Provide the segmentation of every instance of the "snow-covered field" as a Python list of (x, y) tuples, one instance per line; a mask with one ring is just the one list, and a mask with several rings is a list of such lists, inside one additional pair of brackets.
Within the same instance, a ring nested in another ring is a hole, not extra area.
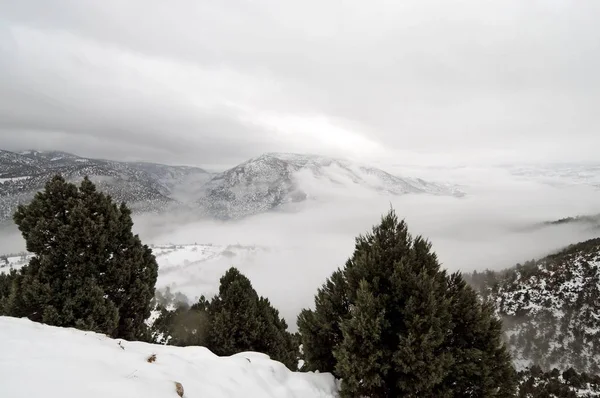
[[(217, 293), (219, 280), (230, 266), (236, 266), (243, 272), (256, 263), (257, 256), (269, 251), (269, 249), (256, 246), (195, 244), (151, 245), (159, 266), (159, 275), (156, 286), (158, 290), (164, 291), (168, 287), (172, 293), (183, 293), (192, 301), (196, 301), (201, 295), (210, 296)], [(0, 259), (0, 273), (8, 273), (12, 269), (19, 269), (28, 263), (32, 255), (23, 253), (18, 255), (11, 255), (4, 259)]]
[(158, 245), (151, 247), (159, 265), (159, 275), (156, 286), (159, 291), (169, 287), (172, 292), (179, 292), (185, 294), (190, 300), (194, 301), (202, 295), (209, 296), (217, 293), (219, 278), (232, 266), (236, 266), (244, 273), (244, 269), (255, 261), (255, 257), (268, 249), (254, 246), (197, 244), (188, 244), (184, 245)]
[[(147, 398), (177, 398), (176, 382), (182, 385), (185, 398), (232, 398), (236, 397), (253, 398), (284, 398), (337, 397), (338, 388), (335, 379), (329, 374), (297, 373), (289, 371), (284, 365), (258, 353), (243, 353), (228, 357), (219, 357), (202, 347), (177, 347), (156, 345), (112, 339), (100, 334), (37, 324), (25, 319), (0, 317), (0, 397), (5, 398), (120, 398), (142, 397)], [(150, 364), (147, 358), (156, 355), (156, 360)]]
[[(254, 245), (239, 245), (191, 243), (193, 244), (151, 245), (159, 266), (159, 272), (156, 287), (158, 291), (164, 293), (168, 287), (172, 294), (180, 293), (186, 296), (190, 303), (196, 302), (201, 295), (210, 298), (218, 292), (219, 280), (230, 267), (236, 267), (251, 280), (259, 295), (268, 297), (280, 311), (292, 330), (295, 330), (296, 318), (300, 310), (310, 305), (317, 288), (333, 269), (326, 268), (311, 260), (313, 252), (293, 247), (288, 247), (276, 245), (269, 247)], [(19, 255), (8, 256), (8, 264), (0, 257), (0, 273), (8, 273), (12, 269), (18, 269), (27, 264), (31, 255)], [(325, 257), (324, 262), (335, 265), (336, 262)], [(348, 238), (349, 252), (353, 242)], [(335, 255), (335, 250), (330, 250)], [(343, 255), (338, 257), (344, 259)]]
[(24, 253), (17, 255), (11, 255), (4, 257), (0, 257), (0, 273), (8, 273), (12, 269), (19, 269), (23, 266), (27, 264), (32, 255)]

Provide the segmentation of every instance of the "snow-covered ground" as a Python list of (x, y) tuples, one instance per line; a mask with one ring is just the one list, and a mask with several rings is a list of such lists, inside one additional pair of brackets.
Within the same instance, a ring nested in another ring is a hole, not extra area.
[(231, 266), (235, 266), (243, 272), (254, 264), (258, 255), (265, 252), (266, 248), (253, 246), (231, 245), (191, 244), (184, 245), (158, 245), (151, 247), (159, 265), (159, 275), (156, 286), (160, 291), (169, 287), (172, 293), (179, 292), (185, 294), (191, 301), (195, 301), (202, 295), (209, 297), (218, 292), (219, 279)]
[[(312, 260), (313, 252), (293, 247), (248, 245), (207, 244), (194, 243), (190, 244), (151, 245), (159, 266), (158, 279), (156, 285), (157, 291), (164, 293), (168, 287), (172, 294), (182, 293), (190, 303), (196, 302), (201, 295), (211, 299), (218, 291), (220, 279), (230, 267), (234, 266), (250, 279), (258, 294), (269, 298), (289, 324), (292, 331), (295, 330), (296, 318), (301, 309), (311, 305), (317, 289), (334, 268), (327, 268)], [(12, 269), (18, 269), (27, 264), (32, 255), (9, 255), (7, 264), (0, 256), (0, 273), (8, 273)], [(323, 257), (322, 262), (335, 265), (336, 251), (329, 248), (319, 250), (329, 257)], [(349, 252), (352, 247), (352, 240), (348, 239), (348, 248), (345, 252)], [(338, 257), (344, 260), (344, 255)]]
[(29, 179), (31, 177), (29, 176), (23, 176), (19, 177), (5, 178), (0, 178), (0, 184), (2, 184), (6, 182), (15, 182)]
[(23, 266), (27, 264), (32, 256), (31, 254), (22, 253), (18, 255), (11, 255), (4, 257), (0, 257), (0, 273), (8, 273), (12, 269), (19, 269)]
[[(185, 294), (192, 301), (196, 301), (201, 295), (210, 296), (217, 293), (219, 280), (229, 267), (235, 266), (243, 271), (256, 262), (256, 256), (269, 250), (258, 246), (195, 244), (152, 245), (152, 249), (159, 265), (159, 275), (156, 286), (158, 290), (164, 291), (168, 286), (173, 293), (178, 292)], [(0, 273), (8, 273), (12, 269), (19, 269), (30, 261), (31, 255), (23, 253), (18, 255), (10, 255), (5, 259), (0, 257)]]
[[(258, 353), (243, 353), (228, 357), (219, 357), (202, 347), (173, 347), (111, 339), (103, 335), (71, 329), (52, 327), (25, 320), (0, 316), (0, 398), (54, 398), (129, 398), (133, 397), (156, 398), (177, 398), (176, 382), (182, 385), (185, 398), (231, 398), (236, 397), (253, 398), (284, 398), (337, 397), (338, 388), (335, 379), (329, 374), (297, 373), (289, 371), (284, 365)], [(156, 360), (151, 363), (147, 358), (156, 355)]]

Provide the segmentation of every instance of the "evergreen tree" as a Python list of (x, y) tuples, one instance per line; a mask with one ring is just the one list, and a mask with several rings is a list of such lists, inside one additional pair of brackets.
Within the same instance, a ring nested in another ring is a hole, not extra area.
[(10, 315), (27, 317), (33, 320), (59, 326), (73, 327), (105, 333), (112, 336), (128, 339), (143, 338), (145, 334), (144, 320), (150, 315), (150, 303), (153, 298), (158, 266), (152, 253), (131, 230), (133, 224), (130, 211), (123, 203), (120, 207), (113, 203), (111, 197), (97, 191), (93, 183), (86, 177), (79, 186), (67, 182), (59, 175), (46, 184), (44, 191), (38, 193), (30, 204), (19, 206), (14, 216), (14, 220), (25, 238), (27, 249), (34, 254), (28, 266), (22, 270), (22, 279), (14, 284), (12, 294), (13, 300), (9, 300)]
[(293, 346), (293, 340), (291, 335), (287, 330), (287, 325), (267, 299), (258, 296), (249, 279), (234, 268), (230, 268), (220, 280), (219, 294), (208, 304), (200, 302), (198, 306), (208, 308), (210, 327), (208, 335), (208, 348), (218, 355), (231, 355), (246, 351), (256, 351), (266, 353), (273, 359), (280, 361), (290, 368), (295, 370), (297, 362), (297, 354), (298, 348)]
[(337, 269), (318, 291), (315, 297), (315, 311), (305, 309), (301, 311), (297, 323), (305, 362), (303, 370), (329, 372), (339, 375), (336, 371), (336, 360), (333, 353), (332, 347), (336, 347), (342, 340), (342, 332), (340, 326), (341, 320), (349, 317), (349, 302), (346, 281), (342, 272)]
[(9, 303), (10, 305), (10, 297), (13, 290), (13, 285), (18, 284), (19, 273), (14, 269), (7, 273), (0, 273), (0, 315), (5, 315), (9, 314), (10, 310)]
[(23, 314), (23, 301), (22, 297), (19, 293), (21, 289), (20, 288), (23, 278), (22, 274), (27, 270), (27, 265), (20, 270), (21, 271), (12, 270), (7, 274), (0, 274), (0, 315), (14, 316), (16, 314)]
[(299, 344), (288, 331), (288, 326), (284, 319), (280, 317), (279, 311), (272, 306), (268, 299), (260, 297), (259, 302), (259, 316), (262, 321), (261, 324), (260, 339), (257, 345), (259, 352), (268, 353), (270, 357), (279, 361), (286, 365), (291, 370), (297, 370), (298, 364)]
[(219, 294), (212, 301), (210, 307), (211, 326), (209, 347), (216, 355), (231, 355), (244, 351), (255, 351), (257, 343), (260, 338), (259, 310), (258, 306), (259, 298), (250, 281), (235, 268), (230, 268), (220, 280)]
[(450, 371), (445, 378), (440, 389), (466, 391), (473, 397), (508, 397), (513, 396), (516, 374), (511, 364), (510, 356), (502, 343), (502, 325), (500, 321), (494, 314), (494, 309), (491, 303), (487, 302), (481, 303), (477, 293), (470, 287), (459, 273), (454, 273), (448, 279), (448, 294), (450, 298), (450, 311), (452, 315), (452, 330), (445, 343), (453, 358), (453, 363)]
[[(333, 371), (343, 380), (341, 393), (345, 396), (393, 397), (399, 396), (410, 397), (507, 396), (513, 392), (514, 382), (509, 356), (500, 341), (500, 325), (489, 308), (481, 305), (473, 291), (462, 284), (462, 279), (457, 276), (450, 277), (442, 270), (430, 244), (420, 237), (413, 239), (408, 232), (406, 224), (391, 211), (371, 233), (357, 238), (354, 253), (342, 270), (338, 270), (317, 293), (315, 310), (303, 310), (297, 323), (301, 334), (307, 370)], [(453, 335), (465, 331), (468, 337), (462, 339)], [(462, 315), (471, 315), (470, 319), (461, 322)], [(451, 372), (458, 372), (460, 376), (453, 377)], [(484, 369), (477, 368), (483, 362)]]
[(591, 376), (585, 373), (578, 374), (573, 368), (568, 369), (562, 373), (556, 368), (545, 373), (539, 366), (535, 365), (530, 368), (524, 370), (518, 373), (519, 384), (516, 396), (525, 398), (544, 397), (576, 398), (579, 397), (596, 397), (600, 395), (600, 376)]
[(175, 310), (169, 311), (163, 307), (159, 307), (160, 314), (152, 326), (152, 340), (157, 343), (164, 343), (177, 346), (206, 346), (207, 344), (209, 326), (208, 315), (205, 310), (181, 304)]
[(385, 366), (380, 366), (383, 355), (381, 347), (385, 318), (383, 309), (378, 305), (367, 281), (363, 280), (359, 285), (356, 303), (352, 306), (349, 319), (341, 325), (343, 339), (334, 351), (334, 355), (337, 361), (336, 368), (337, 373), (345, 375), (343, 382), (342, 397), (352, 397), (374, 395), (384, 396), (386, 391), (384, 380), (385, 375), (389, 369)]

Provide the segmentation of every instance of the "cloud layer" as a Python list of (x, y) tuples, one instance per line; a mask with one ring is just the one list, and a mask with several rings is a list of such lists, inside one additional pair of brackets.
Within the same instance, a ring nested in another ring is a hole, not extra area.
[(256, 245), (268, 249), (250, 257), (228, 258), (197, 265), (197, 274), (203, 277), (202, 284), (181, 282), (176, 289), (191, 297), (214, 294), (218, 288), (218, 279), (232, 264), (248, 276), (259, 293), (270, 298), (293, 326), (299, 309), (311, 305), (316, 290), (335, 269), (343, 266), (353, 251), (355, 237), (368, 231), (392, 205), (400, 218), (406, 219), (411, 233), (429, 238), (443, 267), (451, 271), (466, 271), (506, 268), (525, 261), (544, 256), (570, 244), (599, 236), (597, 231), (578, 225), (535, 228), (539, 223), (575, 215), (600, 213), (600, 191), (588, 186), (555, 187), (525, 180), (518, 180), (501, 170), (480, 171), (480, 175), (472, 171), (468, 176), (475, 182), (465, 198), (441, 197), (426, 195), (407, 195), (393, 198), (377, 195), (350, 184), (337, 190), (317, 180), (303, 181), (303, 186), (310, 184), (314, 199), (291, 206), (281, 211), (259, 215), (235, 222), (194, 221), (189, 215), (180, 219), (147, 217), (138, 217), (135, 227), (145, 241), (159, 244), (178, 243), (199, 243)]
[(594, 0), (529, 2), (514, 0), (500, 2), (423, 0), (362, 2), (355, 0), (343, 2), (309, 0), (293, 4), (274, 0), (174, 1), (147, 0), (86, 2), (76, 0), (0, 1), (0, 135), (3, 147), (18, 149), (30, 147), (72, 150), (86, 155), (180, 163), (230, 165), (267, 151), (313, 152), (354, 158), (433, 163), (595, 160), (600, 120), (595, 109), (600, 93), (600, 36), (596, 22), (600, 14), (600, 4)]

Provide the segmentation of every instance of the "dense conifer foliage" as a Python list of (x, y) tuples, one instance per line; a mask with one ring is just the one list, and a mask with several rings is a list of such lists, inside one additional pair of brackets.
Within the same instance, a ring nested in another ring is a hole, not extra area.
[(596, 375), (590, 375), (586, 373), (579, 373), (572, 368), (570, 368), (562, 372), (555, 368), (553, 370), (545, 372), (538, 366), (533, 366), (518, 373), (519, 383), (517, 396), (520, 398), (536, 398), (540, 397), (549, 398), (590, 398), (600, 396), (600, 377)]
[(145, 319), (150, 315), (150, 304), (153, 297), (158, 267), (152, 252), (132, 231), (133, 224), (130, 211), (125, 204), (117, 205), (109, 196), (97, 191), (95, 185), (86, 177), (79, 186), (68, 182), (56, 175), (28, 205), (20, 205), (13, 217), (26, 242), (27, 250), (34, 254), (28, 265), (19, 272), (15, 272), (0, 280), (0, 294), (2, 298), (2, 310), (4, 314), (23, 317), (52, 325), (78, 328), (100, 332), (116, 337), (128, 339), (142, 339), (146, 337)]
[(153, 326), (154, 336), (158, 342), (184, 346), (191, 345), (200, 345), (205, 346), (218, 355), (226, 356), (247, 351), (255, 351), (267, 354), (272, 358), (285, 364), (289, 368), (296, 371), (299, 351), (297, 341), (287, 330), (287, 324), (267, 299), (259, 296), (252, 286), (250, 280), (235, 268), (230, 268), (220, 279), (219, 292), (210, 302), (202, 296), (198, 302), (190, 307), (180, 302), (172, 312), (163, 307), (160, 309), (161, 314)]
[(354, 253), (343, 268), (335, 272), (317, 292), (314, 310), (303, 310), (297, 321), (302, 341), (306, 370), (332, 371), (342, 379), (342, 395), (349, 397), (365, 396), (374, 397), (468, 396), (487, 397), (513, 396), (516, 380), (509, 356), (501, 340), (501, 325), (490, 306), (480, 302), (475, 292), (467, 285), (459, 274), (448, 275), (442, 270), (430, 244), (421, 237), (412, 238), (404, 221), (400, 221), (392, 210), (369, 233), (357, 238)]

